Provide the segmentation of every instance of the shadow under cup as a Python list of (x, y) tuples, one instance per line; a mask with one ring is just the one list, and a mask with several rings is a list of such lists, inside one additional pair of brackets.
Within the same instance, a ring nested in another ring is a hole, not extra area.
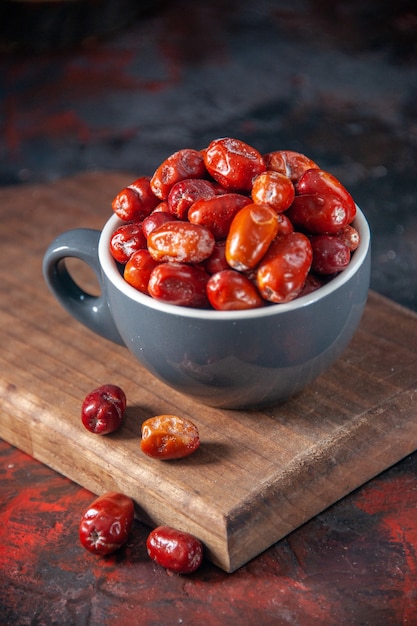
[(109, 253), (109, 241), (112, 233), (122, 222), (115, 216), (109, 219), (101, 234), (98, 247), (98, 260), (101, 273), (102, 292), (112, 320), (107, 322), (108, 328), (93, 328), (96, 332), (124, 344), (149, 371), (169, 386), (209, 406), (234, 409), (253, 409), (273, 405), (298, 393), (332, 365), (344, 350), (356, 331), (366, 304), (370, 278), (370, 234), (367, 222), (359, 208), (354, 224), (361, 236), (361, 243), (353, 255), (349, 266), (319, 290), (288, 303), (272, 305), (247, 311), (217, 311), (186, 308), (159, 302), (137, 291), (123, 280), (118, 267)]

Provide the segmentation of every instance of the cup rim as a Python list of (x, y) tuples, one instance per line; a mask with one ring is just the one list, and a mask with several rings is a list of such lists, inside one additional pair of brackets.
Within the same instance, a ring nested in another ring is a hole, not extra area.
[(356, 205), (356, 215), (352, 224), (358, 231), (360, 235), (360, 244), (354, 253), (348, 266), (326, 284), (312, 292), (286, 303), (278, 303), (259, 308), (242, 310), (222, 311), (211, 309), (199, 309), (166, 303), (155, 299), (137, 290), (123, 279), (111, 254), (109, 244), (111, 235), (117, 228), (125, 223), (115, 214), (108, 219), (103, 228), (99, 239), (98, 254), (100, 266), (110, 282), (121, 292), (130, 299), (149, 308), (171, 315), (197, 319), (218, 320), (247, 320), (268, 317), (272, 315), (278, 315), (308, 307), (311, 304), (328, 296), (347, 283), (351, 278), (361, 267), (368, 253), (371, 235), (368, 223), (362, 210)]

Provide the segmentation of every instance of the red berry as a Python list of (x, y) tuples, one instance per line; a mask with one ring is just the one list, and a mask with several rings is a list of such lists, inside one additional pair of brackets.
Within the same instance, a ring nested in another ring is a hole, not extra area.
[(204, 157), (204, 161), (209, 174), (221, 185), (228, 191), (250, 191), (252, 186), (252, 182), (255, 177), (266, 169), (264, 161), (260, 153), (253, 147), (240, 140), (226, 137), (214, 140), (210, 143), (205, 152)]
[(86, 429), (93, 433), (103, 435), (111, 433), (118, 429), (122, 422), (126, 406), (126, 397), (124, 392), (120, 387), (110, 384), (105, 384), (90, 392), (85, 398), (82, 404), (81, 411), (81, 416), (82, 422)]
[(148, 294), (148, 286), (151, 274), (153, 270), (158, 264), (151, 256), (148, 250), (144, 249), (135, 252), (130, 258), (126, 264), (124, 269), (123, 276), (126, 282), (142, 293)]
[(207, 292), (210, 303), (215, 310), (241, 310), (257, 308), (264, 306), (265, 302), (261, 296), (256, 286), (245, 274), (229, 268), (216, 273), (211, 276), (207, 284)]
[(125, 264), (136, 251), (146, 247), (146, 238), (143, 232), (141, 222), (132, 222), (123, 225), (116, 229), (112, 235), (110, 242), (110, 251), (112, 256), (118, 263)]
[(175, 220), (166, 222), (153, 230), (149, 235), (147, 241), (148, 249), (152, 257), (157, 261), (166, 261), (198, 264), (207, 259), (213, 252), (215, 245), (215, 239), (209, 229), (204, 226), (186, 221)]
[(280, 235), (272, 244), (257, 268), (256, 280), (259, 291), (265, 299), (275, 303), (282, 303), (291, 301), (301, 293), (311, 266), (313, 253), (309, 239), (302, 233), (294, 232), (287, 235)]
[(199, 433), (197, 428), (194, 423), (187, 419), (174, 415), (167, 414), (155, 416), (146, 420), (142, 425), (142, 429), (141, 450), (148, 456), (163, 460), (183, 458), (193, 453), (200, 445)]
[(349, 265), (351, 257), (351, 252), (349, 248), (338, 236), (326, 235), (315, 235), (310, 238), (313, 254), (312, 270), (319, 274), (332, 274), (340, 272)]
[(351, 195), (338, 179), (328, 172), (316, 168), (306, 170), (296, 183), (296, 193), (299, 195), (316, 195), (325, 197), (329, 194), (339, 199), (340, 203), (344, 208), (347, 215), (347, 219), (346, 223), (351, 223), (356, 215), (356, 205)]
[(290, 178), (294, 183), (300, 178), (303, 173), (309, 169), (318, 169), (318, 165), (308, 157), (303, 154), (289, 150), (279, 150), (264, 154), (264, 159), (267, 169), (282, 173)]
[(252, 203), (245, 206), (234, 217), (227, 235), (225, 253), (227, 261), (231, 268), (241, 271), (244, 271), (255, 267), (265, 254), (278, 232), (278, 213), (267, 205), (260, 205)]
[(114, 199), (112, 203), (113, 210), (119, 217), (125, 221), (139, 221), (144, 219), (157, 205), (161, 201), (158, 197), (154, 195), (150, 186), (150, 177), (141, 177), (120, 192)]
[(142, 231), (147, 239), (151, 233), (155, 229), (169, 221), (175, 221), (176, 217), (167, 210), (165, 211), (157, 209), (148, 216), (142, 223)]
[(260, 174), (254, 179), (251, 194), (253, 202), (260, 204), (266, 204), (279, 213), (283, 212), (289, 208), (293, 201), (295, 196), (295, 191), (294, 186), (289, 177), (279, 172), (270, 170)]
[(79, 526), (79, 536), (81, 544), (89, 551), (95, 554), (102, 555), (107, 555), (115, 551), (120, 548), (126, 543), (134, 521), (134, 505), (132, 499), (124, 494), (113, 492), (107, 492), (92, 502), (92, 503), (84, 513)]
[(334, 234), (341, 230), (348, 222), (348, 209), (344, 203), (339, 197), (332, 194), (319, 194), (316, 193), (300, 195), (295, 197), (293, 202), (287, 213), (288, 216), (295, 226), (305, 230), (312, 234)]
[(216, 196), (216, 190), (213, 184), (206, 180), (202, 179), (185, 179), (175, 184), (171, 189), (168, 196), (168, 210), (179, 219), (186, 219), (190, 207), (199, 200), (203, 199), (207, 200)]
[(190, 534), (167, 526), (159, 526), (150, 533), (147, 539), (146, 545), (149, 557), (161, 566), (172, 571), (182, 574), (188, 574), (196, 571), (203, 561), (203, 545), (197, 538)]
[(198, 200), (193, 204), (188, 212), (188, 220), (193, 223), (206, 226), (212, 233), (216, 240), (221, 240), (227, 237), (232, 220), (239, 210), (245, 206), (252, 203), (251, 199), (247, 196), (233, 193), (221, 194), (211, 198)]
[(210, 275), (214, 274), (223, 270), (230, 269), (230, 267), (227, 262), (225, 254), (225, 249), (226, 241), (217, 241), (215, 245), (214, 249), (210, 257), (203, 262), (203, 266), (206, 272)]
[(208, 303), (206, 289), (206, 287), (209, 276), (199, 265), (194, 265), (185, 263), (169, 262), (165, 262), (157, 265), (152, 271), (149, 279), (148, 286), (149, 295), (154, 298), (170, 304), (181, 306), (200, 308), (206, 307)]
[(193, 149), (182, 149), (170, 155), (157, 169), (151, 179), (150, 184), (152, 190), (155, 195), (163, 200), (167, 199), (170, 191), (174, 184), (182, 180), (190, 178), (203, 178), (207, 173), (205, 168), (203, 154)]

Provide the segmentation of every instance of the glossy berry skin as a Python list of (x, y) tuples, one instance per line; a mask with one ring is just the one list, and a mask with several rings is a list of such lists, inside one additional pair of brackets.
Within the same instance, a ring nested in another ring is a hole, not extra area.
[(167, 262), (157, 265), (152, 272), (148, 284), (148, 291), (150, 296), (158, 300), (171, 304), (182, 306), (200, 308), (206, 307), (208, 303), (206, 287), (209, 276), (201, 267), (183, 263)]
[(197, 428), (190, 420), (174, 415), (167, 415), (160, 415), (147, 419), (142, 425), (142, 430), (141, 449), (146, 455), (156, 459), (167, 460), (178, 459), (191, 455), (200, 445), (199, 433)]
[(349, 217), (349, 212), (346, 206), (340, 198), (331, 194), (307, 194), (296, 196), (291, 206), (288, 210), (287, 215), (293, 223), (295, 227), (301, 228), (312, 234), (335, 234), (347, 225)]
[(197, 538), (190, 534), (167, 526), (159, 526), (152, 531), (147, 538), (146, 545), (149, 557), (159, 565), (171, 571), (181, 574), (189, 574), (195, 571), (201, 566), (203, 559), (203, 545)]
[(338, 236), (324, 235), (317, 235), (310, 238), (313, 254), (312, 270), (319, 274), (329, 275), (340, 272), (350, 264), (351, 252), (349, 248)]
[(294, 199), (295, 195), (295, 188), (289, 177), (281, 173), (273, 171), (266, 171), (259, 175), (254, 179), (251, 194), (253, 202), (259, 204), (266, 204), (279, 213), (286, 211), (290, 206)]
[(156, 209), (158, 210), (153, 211), (150, 215), (143, 220), (142, 225), (142, 230), (145, 237), (148, 238), (148, 237), (152, 231), (169, 221), (175, 221), (176, 217), (168, 212), (168, 208), (166, 211)]
[(208, 199), (216, 196), (216, 192), (215, 187), (209, 181), (201, 179), (186, 179), (175, 184), (171, 189), (169, 193), (167, 202), (169, 211), (179, 219), (186, 219), (190, 207), (197, 201), (201, 199)]
[(126, 396), (123, 390), (119, 386), (111, 384), (105, 384), (95, 389), (86, 396), (82, 404), (81, 411), (81, 420), (86, 429), (94, 434), (105, 435), (116, 431), (121, 425), (126, 408)]
[(351, 225), (348, 224), (340, 230), (336, 234), (341, 241), (347, 245), (351, 252), (357, 249), (360, 243), (360, 236), (358, 231)]
[(296, 191), (297, 195), (311, 195), (316, 194), (324, 199), (328, 194), (339, 199), (347, 214), (346, 223), (350, 224), (356, 216), (356, 205), (351, 195), (338, 179), (330, 173), (320, 169), (310, 169), (305, 172), (296, 183)]
[(255, 177), (266, 169), (264, 161), (260, 153), (253, 147), (240, 140), (226, 137), (212, 141), (207, 148), (204, 154), (204, 159), (207, 170), (212, 177), (223, 187), (229, 191), (250, 191), (252, 186), (252, 182)]
[(313, 160), (301, 153), (289, 150), (279, 150), (268, 153), (264, 155), (264, 159), (267, 169), (276, 171), (288, 177), (292, 182), (296, 182), (301, 177), (303, 173), (309, 169), (319, 169), (319, 167)]
[(169, 221), (155, 229), (149, 234), (147, 241), (148, 250), (155, 261), (168, 261), (199, 264), (209, 257), (213, 251), (215, 244), (215, 240), (212, 234), (206, 227), (186, 221), (176, 220), (178, 221)]
[(132, 255), (137, 250), (146, 248), (147, 243), (146, 238), (143, 232), (141, 222), (133, 222), (122, 225), (114, 231), (110, 240), (110, 250), (111, 254), (116, 261), (122, 264), (126, 263)]
[(294, 226), (293, 224), (287, 215), (283, 213), (279, 213), (278, 216), (278, 231), (277, 235), (285, 235), (294, 232)]
[(213, 250), (212, 254), (204, 261), (202, 265), (206, 272), (210, 275), (214, 274), (223, 270), (230, 269), (230, 267), (227, 262), (225, 254), (225, 248), (226, 244), (225, 240), (221, 241), (217, 241)]
[(250, 279), (244, 274), (231, 269), (227, 269), (219, 272), (211, 276), (207, 284), (207, 292), (210, 303), (215, 310), (241, 310), (257, 308), (264, 306), (265, 302), (259, 293), (256, 287)]
[(262, 296), (267, 300), (274, 303), (283, 303), (291, 301), (301, 293), (312, 264), (313, 253), (309, 239), (302, 233), (294, 232), (287, 235), (278, 237), (271, 245), (267, 253), (260, 263), (257, 269), (256, 280), (258, 288)]
[(233, 219), (226, 241), (226, 247), (225, 252), (227, 261), (231, 268), (241, 271), (245, 271), (256, 266), (266, 252), (270, 244), (277, 234), (278, 230), (278, 214), (272, 209), (266, 205), (249, 204), (240, 210)]
[(117, 194), (112, 203), (113, 210), (123, 221), (142, 221), (157, 205), (161, 201), (154, 194), (150, 186), (150, 177), (141, 177)]
[(162, 200), (166, 200), (173, 185), (182, 180), (189, 178), (204, 178), (207, 174), (204, 162), (203, 154), (199, 151), (192, 149), (182, 149), (169, 156), (157, 169), (151, 179), (150, 184), (152, 190), (155, 195)]
[(94, 554), (101, 555), (107, 555), (112, 553), (121, 548), (127, 541), (134, 522), (134, 505), (132, 499), (123, 494), (115, 492), (107, 492), (92, 502), (82, 516), (79, 527), (79, 538), (83, 547)]
[(193, 204), (188, 212), (188, 220), (193, 223), (206, 226), (212, 233), (216, 240), (221, 240), (226, 238), (232, 221), (234, 217), (240, 209), (252, 202), (249, 197), (241, 194), (230, 193), (228, 194), (221, 194), (208, 199), (200, 199)]
[(152, 271), (159, 263), (153, 259), (148, 250), (144, 249), (143, 250), (139, 250), (132, 255), (126, 264), (124, 268), (123, 276), (127, 283), (128, 283), (136, 289), (143, 293), (148, 294), (148, 285)]

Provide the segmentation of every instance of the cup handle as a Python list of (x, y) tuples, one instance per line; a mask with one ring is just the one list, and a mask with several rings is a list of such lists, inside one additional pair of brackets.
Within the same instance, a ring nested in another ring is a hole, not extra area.
[[(98, 257), (98, 245), (101, 232), (97, 230), (84, 228), (80, 228), (67, 231), (58, 236), (49, 246), (45, 253), (43, 260), (43, 273), (45, 281), (53, 294), (60, 303), (71, 315), (88, 328), (103, 337), (121, 345), (125, 345), (118, 331), (110, 311), (106, 296), (104, 283)], [(65, 258), (76, 258), (88, 264), (94, 272), (98, 280), (101, 292), (99, 296), (93, 296), (81, 288), (72, 277), (67, 268), (65, 262)]]

